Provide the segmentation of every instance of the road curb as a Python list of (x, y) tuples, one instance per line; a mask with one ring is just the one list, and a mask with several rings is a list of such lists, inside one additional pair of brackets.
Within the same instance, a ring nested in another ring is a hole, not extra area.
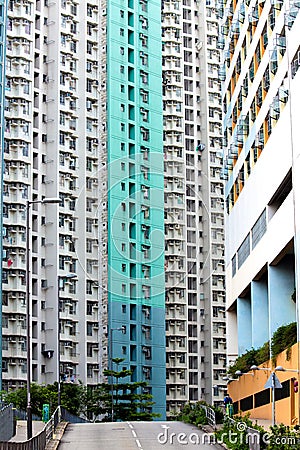
[(69, 423), (70, 422), (61, 422), (57, 425), (54, 435), (53, 433), (53, 438), (48, 442), (45, 448), (45, 450), (56, 450), (58, 447), (65, 431)]

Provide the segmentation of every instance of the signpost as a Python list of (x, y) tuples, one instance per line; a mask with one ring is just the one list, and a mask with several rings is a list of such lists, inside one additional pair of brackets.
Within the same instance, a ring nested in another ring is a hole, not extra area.
[(279, 389), (282, 388), (282, 385), (279, 380), (275, 372), (272, 372), (266, 383), (264, 387), (266, 389), (272, 389), (272, 424), (274, 427), (275, 423), (275, 389)]

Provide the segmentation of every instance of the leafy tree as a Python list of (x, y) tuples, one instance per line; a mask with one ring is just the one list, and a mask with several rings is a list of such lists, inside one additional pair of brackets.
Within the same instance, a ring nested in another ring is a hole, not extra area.
[[(149, 384), (146, 382), (141, 381), (135, 382), (124, 381), (133, 373), (131, 370), (124, 369), (120, 370), (105, 370), (104, 375), (113, 379), (113, 384), (101, 383), (91, 393), (91, 389), (86, 389), (86, 397), (89, 401), (87, 414), (91, 413), (95, 416), (102, 416), (102, 421), (112, 421), (112, 400), (113, 402), (114, 420), (124, 421), (127, 420), (151, 420), (159, 415), (151, 411), (151, 407), (155, 404), (152, 400), (153, 396), (143, 391)], [(116, 358), (112, 360), (118, 365), (125, 360)]]
[[(58, 391), (57, 382), (53, 384), (46, 385), (39, 385), (35, 383), (31, 383), (31, 399), (32, 413), (38, 415), (42, 415), (43, 404), (50, 404), (51, 415), (57, 407), (57, 395)], [(70, 412), (76, 415), (80, 413), (83, 408), (81, 403), (83, 396), (82, 394), (83, 388), (81, 384), (65, 383), (61, 383), (61, 405), (67, 409)], [(3, 395), (3, 400), (8, 403), (13, 403), (16, 408), (26, 410), (27, 406), (27, 390), (25, 387), (15, 390), (11, 390)]]

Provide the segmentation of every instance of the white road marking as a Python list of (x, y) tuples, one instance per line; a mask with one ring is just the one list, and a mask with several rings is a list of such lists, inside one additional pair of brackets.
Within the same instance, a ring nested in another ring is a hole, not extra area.
[(132, 432), (134, 438), (136, 438), (135, 440), (136, 442), (137, 447), (141, 450), (143, 450), (140, 442), (139, 439), (137, 439), (137, 435), (135, 431), (134, 432), (134, 428), (133, 425), (129, 422), (127, 422), (128, 426), (131, 428), (131, 432)]

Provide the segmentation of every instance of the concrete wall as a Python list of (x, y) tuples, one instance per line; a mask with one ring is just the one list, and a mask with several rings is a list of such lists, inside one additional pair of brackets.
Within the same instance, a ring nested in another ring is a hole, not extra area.
[[(291, 349), (290, 357), (288, 360), (286, 350), (279, 355), (276, 360), (276, 367), (281, 366), (287, 370), (285, 372), (275, 371), (280, 383), (291, 379), (291, 396), (277, 401), (276, 402), (276, 423), (282, 423), (286, 425), (294, 425), (299, 422), (299, 393), (294, 393), (293, 388), (293, 379), (299, 379), (299, 375), (293, 370), (299, 370), (299, 366), (298, 353), (300, 350), (299, 344), (295, 344)], [(271, 374), (271, 371), (275, 369), (271, 361), (268, 361), (258, 367), (262, 370), (251, 371), (240, 377), (235, 381), (230, 382), (228, 386), (228, 391), (234, 402), (238, 402), (242, 399), (264, 390), (264, 387)], [(270, 403), (241, 413), (244, 415), (250, 413), (250, 419), (261, 419), (272, 420), (272, 411), (271, 394), (270, 397)]]

